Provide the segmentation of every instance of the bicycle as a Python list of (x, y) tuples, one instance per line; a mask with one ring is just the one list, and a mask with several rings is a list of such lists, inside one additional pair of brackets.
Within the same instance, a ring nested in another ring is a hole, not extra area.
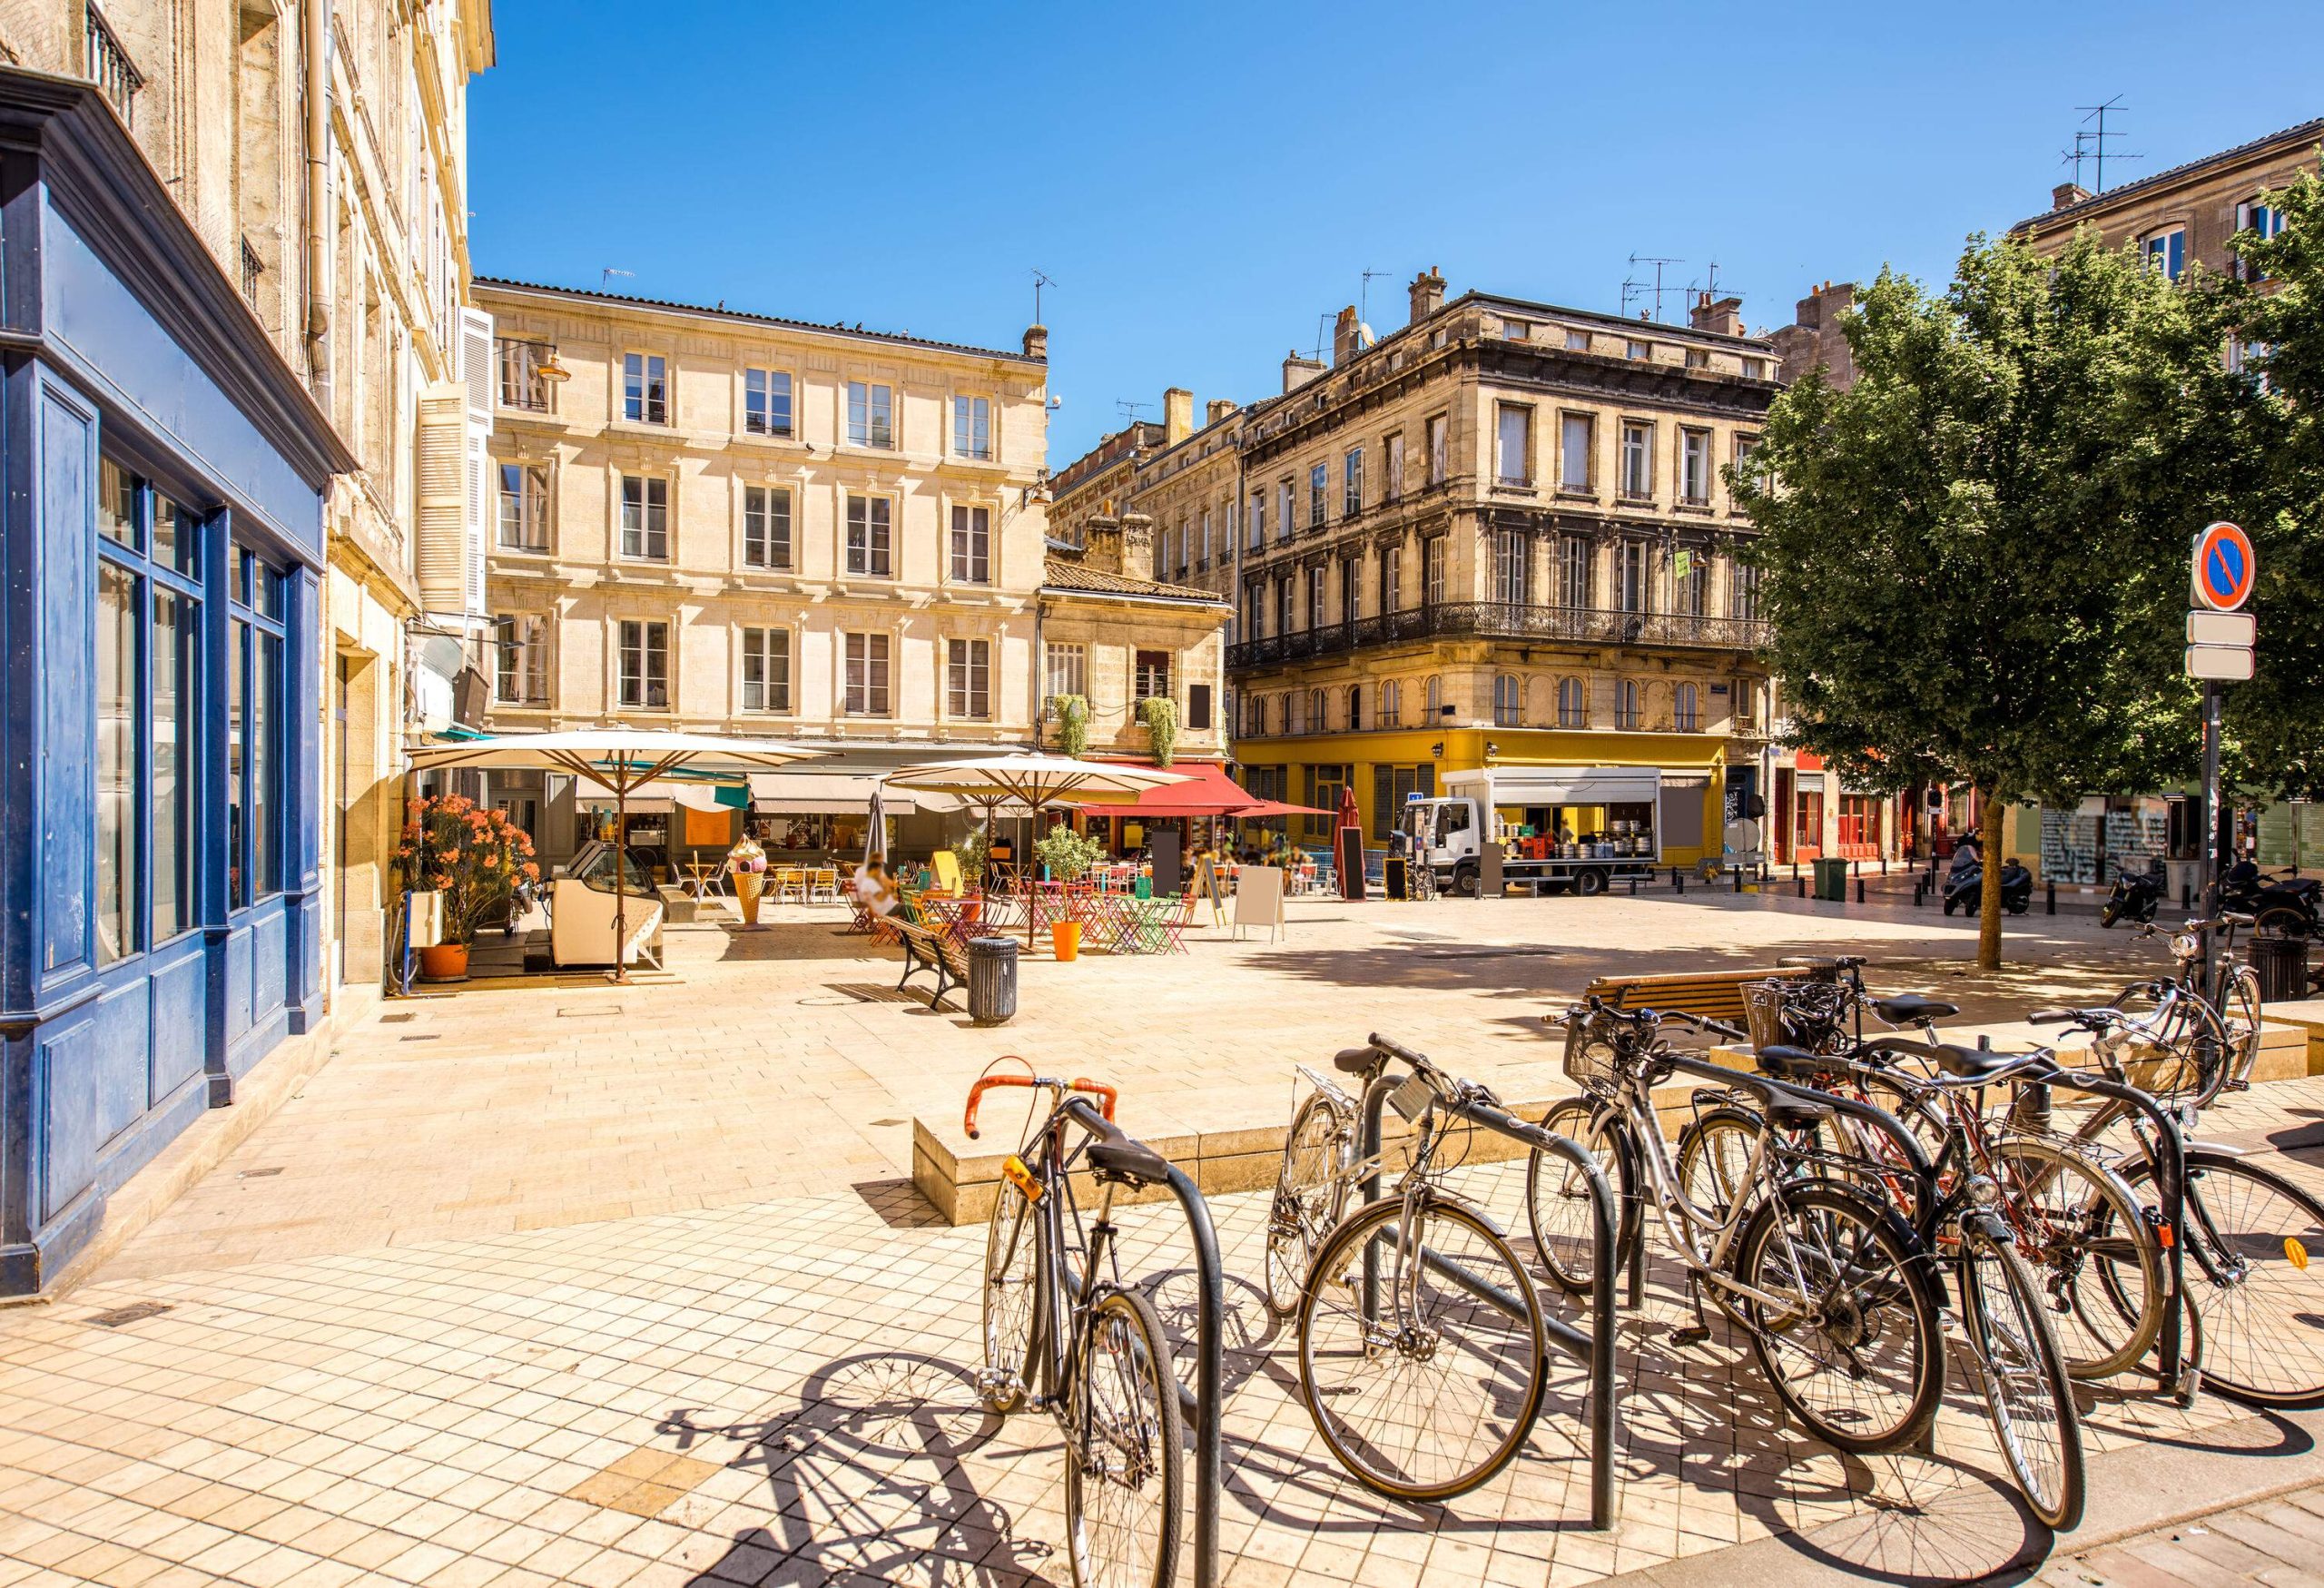
[[(1697, 1323), (1673, 1336), (1682, 1345), (1708, 1339), (1705, 1297), (1746, 1336), (1766, 1379), (1787, 1410), (1816, 1435), (1846, 1453), (1876, 1455), (1916, 1444), (1934, 1420), (1944, 1382), (1938, 1296), (1929, 1258), (1889, 1208), (1860, 1186), (1806, 1172), (1805, 1133), (1843, 1111), (1877, 1115), (1866, 1106), (1709, 1063), (1663, 1044), (1657, 1011), (1616, 1010), (1594, 1000), (1566, 1011), (1565, 1071), (1584, 1092), (1551, 1109), (1542, 1128), (1580, 1140), (1610, 1168), (1626, 1216), (1617, 1261), (1644, 1261), (1636, 1242), (1637, 1205), (1651, 1206), (1686, 1273)], [(1681, 1071), (1752, 1093), (1771, 1129), (1758, 1131), (1724, 1208), (1704, 1208), (1683, 1191), (1660, 1131), (1651, 1092), (1657, 1084)], [(1571, 1169), (1535, 1152), (1527, 1167), (1528, 1220), (1537, 1252), (1551, 1278), (1571, 1295), (1590, 1295), (1597, 1280), (1575, 1262), (1581, 1196)], [(1676, 1012), (1667, 1019), (1732, 1037), (1741, 1033)], [(1911, 1159), (1910, 1139), (1893, 1119), (1885, 1121)], [(1581, 1131), (1558, 1128), (1561, 1118), (1581, 1120)]]
[[(1113, 1124), (1116, 1089), (1083, 1079), (1068, 1081), (1033, 1075), (986, 1073), (970, 1089), (963, 1129), (974, 1140), (979, 1103), (993, 1087), (1027, 1087), (1055, 1100), (1007, 1159), (986, 1245), (980, 1319), (985, 1364), (977, 1382), (990, 1408), (1004, 1415), (1029, 1405), (1051, 1412), (1065, 1437), (1067, 1544), (1075, 1583), (1084, 1588), (1170, 1588), (1176, 1569), (1184, 1514), (1184, 1432), (1179, 1391), (1161, 1324), (1148, 1298), (1122, 1282), (1110, 1214), (1117, 1189), (1162, 1183), (1171, 1175), (1167, 1159)], [(1069, 1177), (1085, 1169), (1102, 1191), (1095, 1221), (1085, 1225)]]
[[(1374, 1035), (1367, 1047), (1343, 1050), (1333, 1060), (1340, 1073), (1363, 1078), (1367, 1101), (1375, 1090), (1413, 1127), (1406, 1169), (1391, 1194), (1345, 1212), (1353, 1195), (1380, 1172), (1385, 1154), (1356, 1157), (1359, 1104), (1334, 1081), (1301, 1065), (1315, 1090), (1295, 1116), (1270, 1216), (1266, 1259), (1269, 1306), (1280, 1316), (1296, 1306), (1301, 1391), (1319, 1434), (1340, 1464), (1374, 1492), (1409, 1502), (1449, 1499), (1485, 1483), (1516, 1455), (1538, 1413), (1548, 1382), (1548, 1328), (1521, 1260), (1487, 1213), (1439, 1184), (1448, 1119), (1458, 1115), (1525, 1129), (1483, 1087), (1450, 1076), (1423, 1056)], [(1387, 1073), (1392, 1060), (1410, 1067), (1401, 1080)]]

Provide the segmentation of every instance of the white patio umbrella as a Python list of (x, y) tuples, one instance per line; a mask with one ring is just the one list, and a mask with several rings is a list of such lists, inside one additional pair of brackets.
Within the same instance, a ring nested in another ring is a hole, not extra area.
[[(1064, 803), (1083, 804), (1133, 800), (1145, 789), (1187, 780), (1183, 774), (1135, 765), (1028, 753), (969, 758), (907, 766), (890, 774), (886, 781), (904, 788), (944, 794), (996, 807), (1004, 802), (1022, 806), (1036, 823), (1044, 807)], [(1033, 912), (1027, 911), (1028, 943), (1032, 941)]]
[(822, 755), (822, 751), (776, 740), (618, 727), (602, 727), (493, 735), (415, 746), (410, 752), (412, 772), (460, 768), (527, 768), (560, 771), (600, 784), (614, 792), (617, 806), (614, 981), (626, 982), (626, 805), (629, 796), (646, 784), (679, 770), (742, 775)]

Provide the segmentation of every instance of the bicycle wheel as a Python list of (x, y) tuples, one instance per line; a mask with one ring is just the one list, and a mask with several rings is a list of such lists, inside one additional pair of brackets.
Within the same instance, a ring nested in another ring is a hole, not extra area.
[(2083, 1153), (2032, 1138), (2003, 1137), (1991, 1145), (1995, 1177), (2004, 1191), (2003, 1214), (2013, 1228), (2019, 1254), (2037, 1271), (2054, 1333), (2071, 1376), (2089, 1381), (2130, 1371), (2151, 1349), (2161, 1323), (2163, 1295), (2161, 1247), (2129, 1184), (2102, 1163)]
[(1997, 1239), (1983, 1221), (1965, 1228), (1958, 1273), (1964, 1303), (1964, 1322), (1984, 1377), (1988, 1413), (2004, 1459), (2034, 1515), (2053, 1531), (2070, 1531), (2081, 1520), (2085, 1494), (2085, 1466), (2078, 1415), (2064, 1362), (2031, 1271), (2007, 1239)]
[[(1528, 1227), (1535, 1250), (1546, 1272), (1560, 1287), (1576, 1297), (1587, 1297), (1593, 1289), (1594, 1215), (1586, 1179), (1571, 1163), (1534, 1151), (1529, 1157), (1526, 1181)], [(1542, 1129), (1581, 1144), (1596, 1160), (1616, 1198), (1617, 1238), (1612, 1267), (1618, 1276), (1632, 1244), (1639, 1211), (1630, 1192), (1626, 1155), (1619, 1149), (1619, 1115), (1588, 1097), (1574, 1097), (1556, 1102), (1539, 1121)]]
[[(2189, 1150), (2183, 1277), (2189, 1298), (2201, 1313), (2205, 1383), (2229, 1396), (2256, 1406), (2288, 1409), (2324, 1405), (2324, 1270), (2311, 1267), (2313, 1257), (2324, 1253), (2324, 1204), (2276, 1172), (2248, 1161), (2200, 1149)], [(2125, 1180), (2141, 1189), (2152, 1179), (2152, 1168), (2142, 1162), (2126, 1170)], [(2198, 1244), (2225, 1278), (2214, 1282), (2199, 1259)]]
[(1732, 1259), (1732, 1277), (1773, 1298), (1773, 1305), (1748, 1297), (1738, 1304), (1760, 1366), (1779, 1400), (1810, 1432), (1845, 1452), (1876, 1455), (1914, 1443), (1934, 1416), (1942, 1390), (1944, 1371), (1937, 1306), (1918, 1255), (1890, 1215), (1860, 1192), (1837, 1184), (1794, 1184), (1780, 1187), (1749, 1218)]
[(1183, 1431), (1177, 1386), (1159, 1318), (1144, 1295), (1108, 1288), (1090, 1306), (1069, 1409), (1065, 1515), (1074, 1582), (1081, 1588), (1170, 1588), (1175, 1574), (1183, 1516)]
[(1287, 1136), (1270, 1215), (1265, 1254), (1266, 1304), (1274, 1315), (1285, 1317), (1296, 1312), (1317, 1244), (1332, 1220), (1337, 1177), (1345, 1167), (1354, 1126), (1333, 1098), (1319, 1090), (1300, 1106)]
[(1397, 1197), (1360, 1208), (1325, 1238), (1309, 1282), (1298, 1321), (1301, 1391), (1319, 1433), (1336, 1459), (1362, 1484), (1385, 1496), (1412, 1501), (1449, 1499), (1486, 1482), (1515, 1455), (1532, 1425), (1548, 1382), (1547, 1341), (1532, 1285), (1512, 1248), (1482, 1215), (1459, 1202), (1428, 1198), (1413, 1212), (1407, 1247), (1398, 1245), (1405, 1204)]
[(1038, 1293), (1039, 1262), (1039, 1224), (1032, 1204), (1013, 1183), (1001, 1181), (989, 1228), (982, 1290), (981, 1327), (985, 1363), (980, 1380), (980, 1393), (991, 1410), (1003, 1415), (1016, 1410), (1025, 1399)]
[(1763, 1126), (1761, 1119), (1738, 1108), (1718, 1108), (1690, 1121), (1679, 1136), (1675, 1162), (1678, 1188), (1693, 1206), (1724, 1222), (1735, 1199), (1748, 1189), (1750, 1160)]

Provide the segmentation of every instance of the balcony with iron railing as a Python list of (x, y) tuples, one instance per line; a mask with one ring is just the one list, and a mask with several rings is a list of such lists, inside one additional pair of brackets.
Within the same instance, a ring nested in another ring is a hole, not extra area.
[(1482, 602), (1436, 604), (1241, 642), (1228, 648), (1227, 666), (1234, 672), (1433, 638), (1482, 638), (1677, 649), (1754, 650), (1767, 643), (1767, 624), (1761, 619), (1669, 613), (1647, 613), (1600, 608)]

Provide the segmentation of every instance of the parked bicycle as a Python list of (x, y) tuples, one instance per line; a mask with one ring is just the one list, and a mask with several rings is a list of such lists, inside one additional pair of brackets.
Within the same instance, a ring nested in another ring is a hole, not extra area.
[[(1117, 1091), (1096, 1081), (1040, 1077), (986, 1072), (970, 1089), (963, 1128), (975, 1139), (980, 1101), (993, 1088), (1026, 1087), (1037, 1095), (1019, 1149), (1005, 1159), (984, 1261), (981, 1322), (985, 1363), (978, 1382), (987, 1405), (1005, 1415), (1029, 1404), (1051, 1412), (1065, 1437), (1067, 1547), (1075, 1583), (1084, 1588), (1170, 1588), (1176, 1570), (1184, 1508), (1182, 1412), (1167, 1340), (1150, 1301), (1122, 1281), (1110, 1215), (1117, 1190), (1163, 1183), (1170, 1174), (1167, 1159), (1113, 1124)], [(1069, 1176), (1086, 1169), (1101, 1193), (1094, 1222), (1085, 1220)]]

